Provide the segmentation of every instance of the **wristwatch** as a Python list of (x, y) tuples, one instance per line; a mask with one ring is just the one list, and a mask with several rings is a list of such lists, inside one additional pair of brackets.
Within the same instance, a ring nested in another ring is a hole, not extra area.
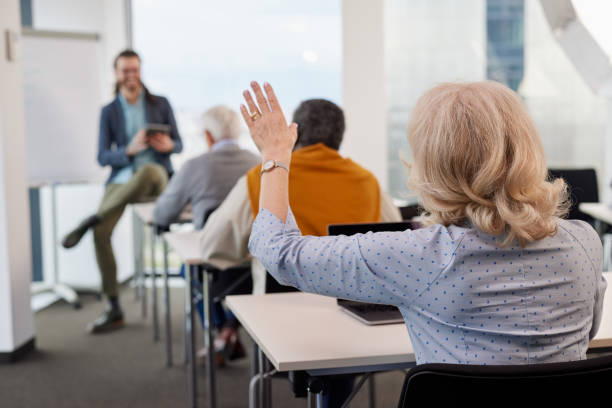
[(268, 160), (262, 164), (261, 174), (262, 174), (271, 170), (278, 167), (282, 168), (289, 172), (289, 167), (285, 164), (279, 161), (275, 160)]

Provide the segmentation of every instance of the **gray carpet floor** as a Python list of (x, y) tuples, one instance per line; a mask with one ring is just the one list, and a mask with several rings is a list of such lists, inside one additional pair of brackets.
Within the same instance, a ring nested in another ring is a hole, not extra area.
[[(183, 341), (184, 301), (182, 289), (172, 289), (173, 343), (174, 367), (166, 368), (163, 337), (161, 342), (153, 343), (150, 310), (147, 319), (141, 319), (140, 305), (134, 298), (133, 290), (124, 286), (121, 297), (126, 319), (126, 327), (115, 332), (93, 336), (85, 332), (86, 325), (97, 317), (104, 307), (104, 303), (91, 296), (82, 296), (83, 309), (75, 310), (64, 302), (58, 302), (35, 314), (36, 336), (36, 350), (15, 364), (0, 365), (0, 408), (40, 407), (50, 408), (95, 407), (187, 407), (187, 381), (186, 368), (183, 364)], [(218, 403), (219, 408), (247, 407), (250, 358), (230, 363), (217, 371)], [(401, 371), (376, 375), (376, 407), (396, 407), (403, 379)], [(287, 379), (273, 379), (273, 407), (306, 406), (306, 400), (293, 398)], [(199, 367), (199, 407), (206, 407), (206, 380), (203, 367)], [(367, 407), (367, 391), (362, 389), (350, 407)], [(241, 336), (249, 353), (252, 349), (252, 344), (246, 333)], [(204, 343), (201, 330), (198, 341)]]

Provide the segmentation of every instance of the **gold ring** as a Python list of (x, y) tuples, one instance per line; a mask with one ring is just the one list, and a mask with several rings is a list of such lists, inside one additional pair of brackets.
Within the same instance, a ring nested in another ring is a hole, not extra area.
[(252, 120), (253, 121), (257, 120), (260, 116), (261, 115), (257, 112), (254, 113), (250, 115)]

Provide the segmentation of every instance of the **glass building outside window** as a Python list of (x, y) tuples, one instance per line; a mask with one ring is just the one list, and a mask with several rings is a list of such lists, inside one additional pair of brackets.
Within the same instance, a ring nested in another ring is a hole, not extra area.
[[(400, 158), (411, 159), (406, 136), (406, 126), (417, 98), (425, 91), (438, 83), (446, 81), (474, 81), (490, 79), (504, 83), (519, 93), (532, 117), (542, 140), (549, 168), (595, 168), (599, 176), (600, 192), (610, 183), (603, 175), (607, 102), (588, 87), (553, 36), (538, 0), (520, 0), (418, 1), (387, 0), (385, 13), (386, 75), (388, 110), (388, 153), (389, 189), (394, 197), (410, 203), (417, 200), (406, 187), (406, 170)], [(596, 38), (603, 38), (604, 24), (593, 32)]]

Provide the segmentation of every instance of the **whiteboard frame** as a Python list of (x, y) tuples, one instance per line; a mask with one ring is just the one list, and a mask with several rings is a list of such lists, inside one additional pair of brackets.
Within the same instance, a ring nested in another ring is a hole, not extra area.
[(99, 41), (102, 37), (97, 33), (92, 33), (70, 32), (47, 30), (41, 30), (23, 27), (21, 32), (22, 36), (32, 37), (47, 38), (52, 38), (75, 39), (84, 40)]

